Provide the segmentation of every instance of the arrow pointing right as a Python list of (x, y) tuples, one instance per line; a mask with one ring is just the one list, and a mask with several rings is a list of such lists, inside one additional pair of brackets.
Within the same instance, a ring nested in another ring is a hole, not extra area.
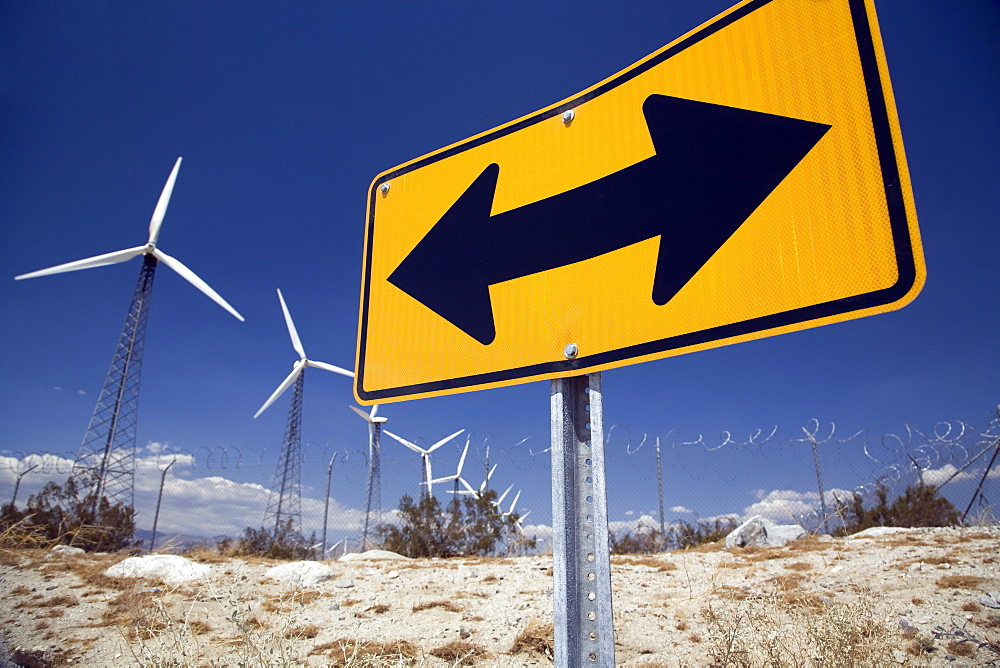
[(651, 297), (658, 306), (669, 302), (809, 152), (832, 126), (813, 122), (662, 95), (650, 95), (643, 104), (643, 111), (656, 152), (652, 157), (590, 183), (513, 210), (490, 215), (500, 167), (490, 163), (388, 278), (390, 282), (486, 346), (497, 336), (488, 286), (588, 259), (658, 236), (660, 245)]

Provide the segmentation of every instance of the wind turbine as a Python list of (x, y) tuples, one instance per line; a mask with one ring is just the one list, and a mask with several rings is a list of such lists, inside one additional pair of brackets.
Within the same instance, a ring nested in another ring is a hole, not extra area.
[(427, 495), (432, 495), (432, 488), (433, 480), (430, 454), (465, 431), (465, 428), (458, 431), (440, 440), (426, 449), (422, 448), (407, 440), (386, 430), (386, 434), (414, 452), (420, 454), (423, 465), (423, 470), (421, 484), (427, 486)]
[(300, 501), (302, 404), (305, 368), (309, 366), (322, 369), (353, 378), (353, 372), (333, 365), (308, 359), (281, 291), (277, 289), (277, 293), (293, 348), (300, 355), (289, 374), (252, 417), (257, 418), (281, 395), (294, 384), (282, 451), (275, 473), (272, 490), (264, 516), (265, 526), (272, 515), (275, 519), (274, 528), (276, 537), (280, 530), (283, 516), (287, 516), (291, 522), (301, 518)]
[(370, 414), (352, 405), (348, 407), (368, 423), (369, 441), (369, 467), (366, 494), (366, 510), (362, 538), (362, 550), (367, 544), (369, 532), (374, 529), (376, 518), (380, 518), (381, 514), (380, 479), (380, 446), (382, 425), (387, 421), (386, 417), (377, 416), (378, 404), (372, 406)]
[(134, 457), (142, 357), (155, 268), (161, 261), (239, 320), (245, 320), (232, 306), (184, 264), (157, 247), (158, 238), (182, 160), (178, 157), (155, 206), (148, 228), (148, 240), (144, 245), (87, 258), (16, 276), (14, 280), (20, 280), (120, 263), (142, 255), (143, 261), (138, 280), (109, 370), (73, 469), (87, 476), (94, 492), (92, 510), (95, 514), (103, 496), (113, 505), (124, 502), (131, 508), (133, 503)]

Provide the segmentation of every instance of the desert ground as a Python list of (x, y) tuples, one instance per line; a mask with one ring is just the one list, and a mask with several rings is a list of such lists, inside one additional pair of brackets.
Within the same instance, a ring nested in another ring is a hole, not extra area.
[[(384, 553), (354, 555), (353, 560), (329, 562), (318, 578), (293, 581), (266, 575), (279, 561), (228, 559), (205, 549), (185, 556), (208, 567), (204, 574), (188, 581), (108, 576), (104, 571), (125, 559), (122, 555), (61, 553), (48, 550), (0, 550), (0, 665), (128, 665), (541, 666), (552, 665), (552, 556), (411, 560)], [(789, 665), (855, 666), (860, 665), (1000, 665), (1000, 527), (877, 530), (847, 538), (807, 536), (778, 548), (726, 548), (719, 544), (655, 555), (612, 557), (616, 664), (626, 666)]]

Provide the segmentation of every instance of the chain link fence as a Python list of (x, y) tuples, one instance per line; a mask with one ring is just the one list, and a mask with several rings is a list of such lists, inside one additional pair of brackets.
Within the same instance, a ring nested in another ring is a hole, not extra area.
[[(870, 504), (880, 486), (888, 490), (890, 501), (916, 482), (934, 487), (953, 503), (965, 523), (997, 523), (1000, 497), (1000, 417), (976, 426), (959, 421), (938, 423), (925, 428), (907, 426), (894, 433), (876, 434), (815, 420), (796, 427), (767, 426), (742, 434), (726, 432), (712, 438), (665, 429), (658, 434), (618, 424), (606, 431), (609, 523), (612, 533), (663, 530), (678, 523), (739, 521), (758, 514), (781, 523), (798, 523), (810, 531), (828, 532), (843, 524), (843, 507), (858, 493)], [(136, 452), (134, 490), (138, 537), (148, 549), (155, 523), (157, 550), (240, 536), (247, 527), (262, 527), (280, 451), (278, 446), (257, 450), (235, 447), (203, 448), (187, 451), (151, 442)], [(464, 434), (431, 455), (435, 479), (454, 475), (466, 441), (470, 448), (460, 477), (473, 489), (495, 488), (502, 496), (501, 510), (520, 514), (524, 533), (540, 538), (540, 549), (547, 549), (551, 520), (551, 466), (547, 434), (507, 444)], [(355, 448), (312, 442), (301, 447), (301, 517), (296, 518), (298, 528), (331, 556), (358, 549), (365, 517), (368, 466), (367, 443)], [(63, 483), (73, 469), (72, 454), (0, 452), (0, 503), (14, 502), (21, 507), (48, 482)], [(402, 495), (417, 497), (424, 491), (421, 457), (386, 439), (382, 442), (380, 471), (382, 519), (390, 521)], [(433, 485), (433, 492), (444, 505), (463, 487), (457, 479)]]

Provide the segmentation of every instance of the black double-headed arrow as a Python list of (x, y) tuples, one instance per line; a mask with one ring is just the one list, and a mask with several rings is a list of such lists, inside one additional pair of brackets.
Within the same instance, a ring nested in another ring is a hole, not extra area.
[(389, 276), (388, 281), (484, 345), (491, 343), (496, 335), (489, 286), (599, 256), (651, 238), (661, 237), (652, 293), (653, 303), (664, 306), (699, 270), (806, 155), (831, 126), (808, 121), (660, 95), (650, 95), (643, 104), (643, 111), (656, 153), (652, 157), (590, 183), (519, 208), (490, 216), (500, 168), (496, 163), (487, 167)]

